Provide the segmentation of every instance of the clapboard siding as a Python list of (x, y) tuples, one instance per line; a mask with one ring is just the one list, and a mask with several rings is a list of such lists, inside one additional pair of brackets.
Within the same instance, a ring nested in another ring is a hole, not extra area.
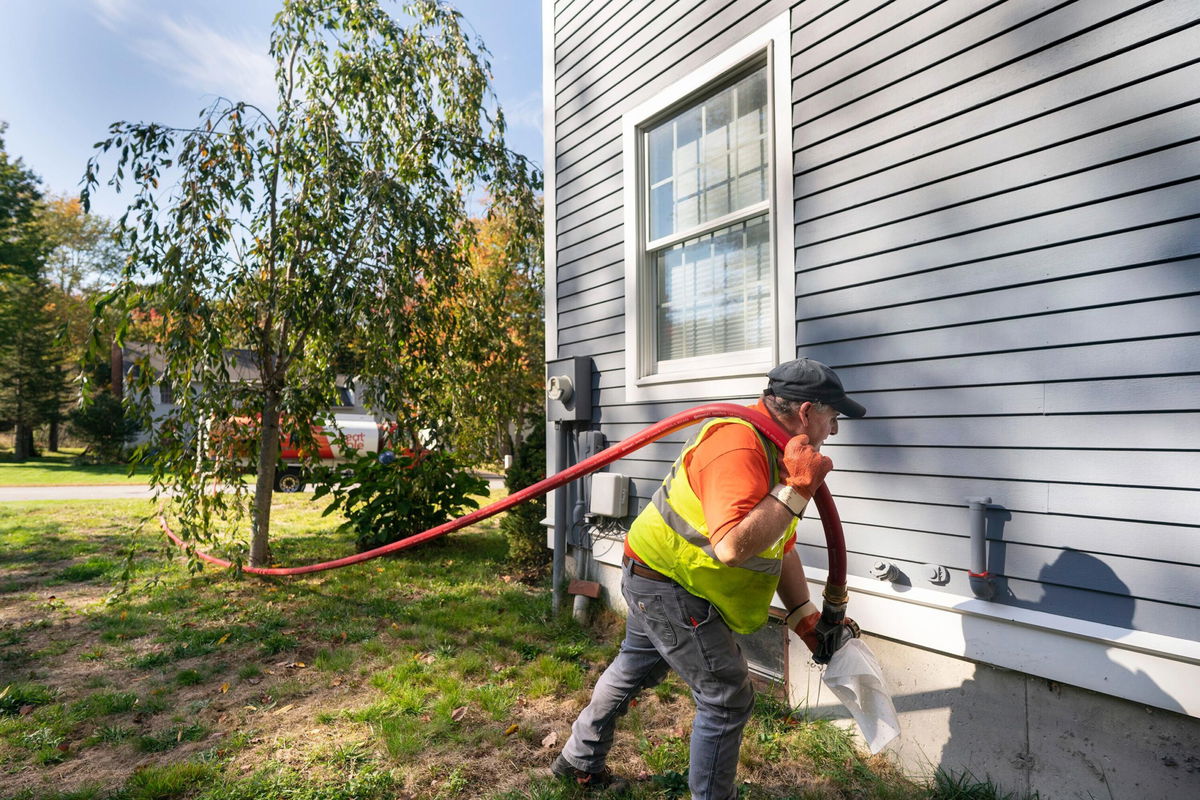
[[(799, 257), (809, 260), (808, 249), (834, 242), (847, 255), (868, 254), (897, 245), (896, 231), (902, 225), (905, 239), (924, 241), (940, 240), (993, 226), (1006, 225), (1110, 199), (1137, 196), (1140, 204), (1147, 200), (1139, 196), (1148, 190), (1193, 180), (1200, 174), (1200, 145), (1194, 136), (1185, 142), (1062, 177), (1047, 177), (1048, 163), (1028, 166), (1023, 162), (1009, 166), (1009, 176), (1016, 188), (998, 189), (996, 183), (981, 182), (976, 188), (985, 194), (977, 197), (953, 192), (954, 203), (944, 204), (944, 195), (933, 199), (939, 206), (930, 210), (916, 209), (906, 214), (900, 206), (891, 208), (894, 218), (872, 219), (869, 213), (847, 225), (806, 225), (804, 241), (798, 243)], [(1031, 180), (1038, 174), (1043, 175), (1040, 181)]]
[[(1106, 379), (1119, 375), (1152, 377), (1195, 371), (1200, 357), (1200, 335), (1127, 342), (1112, 342), (1063, 348), (1009, 352), (986, 352), (931, 360), (916, 358), (903, 362), (835, 364), (845, 384), (865, 391), (876, 390), (987, 385), (993, 380), (1014, 383), (1056, 380), (1087, 380)], [(862, 352), (862, 358), (872, 357), (871, 352)]]
[[(923, 159), (937, 159), (948, 150), (969, 141), (1020, 134), (1056, 138), (1059, 130), (1041, 127), (1075, 106), (1090, 103), (1115, 91), (1196, 63), (1194, 58), (1182, 62), (1170, 55), (1177, 47), (1194, 47), (1196, 32), (1190, 28), (1161, 40), (1151, 41), (1108, 60), (1062, 76), (1035, 91), (1018, 91), (997, 106), (989, 102), (946, 115), (936, 115), (926, 120), (906, 120), (915, 130), (898, 127), (879, 136), (857, 135), (857, 131), (835, 138), (822, 148), (811, 147), (796, 155), (797, 193), (801, 196)], [(872, 151), (869, 159), (848, 159), (847, 155), (864, 153)], [(1041, 128), (1040, 133), (1028, 134), (1033, 128)], [(1018, 146), (1025, 136), (1015, 135)]]
[(564, 207), (560, 204), (560, 210), (563, 214), (559, 219), (560, 231), (564, 234), (592, 221), (610, 214), (615, 210), (619, 212), (622, 210), (620, 180), (620, 174), (611, 177), (610, 182), (616, 184), (615, 188), (604, 194), (592, 187), (583, 197), (592, 199), (587, 202), (581, 203), (574, 212), (568, 213)]
[[(1200, 584), (1187, 578), (1194, 574), (1194, 565), (1176, 563), (1172, 560), (1158, 561), (1100, 553), (1085, 547), (1091, 557), (1110, 568), (1111, 574), (1089, 585), (1088, 576), (1078, 573), (1061, 575), (1056, 582), (1079, 589), (1118, 592), (1117, 581), (1121, 582), (1131, 597), (1185, 605), (1200, 605)], [(1034, 545), (989, 539), (989, 565), (1011, 580), (1036, 581), (1039, 575), (1050, 569), (1068, 548)], [(947, 535), (909, 530), (904, 537), (904, 548), (894, 557), (907, 562), (920, 564), (934, 563), (965, 572), (969, 559), (970, 545), (964, 526), (962, 535)], [(896, 536), (893, 529), (876, 528), (843, 520), (848, 552), (864, 555), (886, 553), (889, 538)], [(824, 537), (818, 525), (805, 525), (798, 535), (798, 542), (813, 547), (823, 546)], [(914, 585), (929, 585), (928, 578), (921, 574), (909, 576)]]
[[(814, 76), (816, 82), (831, 86), (851, 75), (896, 58), (907, 50), (920, 49), (950, 29), (964, 25), (976, 15), (994, 7), (1005, 0), (940, 0), (936, 2), (879, 4), (866, 7), (852, 3), (843, 5), (825, 15), (820, 22), (798, 28), (793, 34), (793, 76)], [(850, 45), (837, 33), (852, 26), (854, 42)], [(914, 40), (911, 33), (914, 24), (922, 28), (921, 38)]]
[[(1124, 0), (1090, 0), (1073, 2), (1054, 15), (1062, 24), (1051, 30), (1043, 17), (1019, 36), (1002, 37), (981, 42), (930, 69), (917, 69), (906, 75), (904, 66), (887, 63), (794, 107), (794, 141), (798, 151), (820, 164), (833, 159), (833, 153), (855, 153), (861, 144), (895, 138), (899, 130), (911, 136), (910, 124), (920, 129), (931, 127), (964, 112), (981, 110), (1004, 102), (1010, 95), (1036, 93), (1057, 99), (1056, 88), (1039, 86), (1113, 58), (1124, 49), (1159, 45), (1158, 40), (1194, 26), (1198, 10), (1190, 0), (1162, 0), (1133, 14), (1108, 16), (1129, 6)], [(796, 82), (796, 99), (826, 85), (807, 76)], [(997, 8), (999, 13), (1013, 15), (1027, 4), (1007, 3)], [(908, 52), (919, 59), (929, 52), (926, 46)], [(1107, 16), (1108, 24), (1092, 28), (1089, 24)], [(1058, 47), (1046, 47), (1062, 34)], [(1091, 81), (1082, 83), (1083, 88), (1093, 88)]]
[[(624, 300), (624, 279), (613, 278), (608, 275), (597, 275), (593, 273), (574, 280), (570, 287), (560, 284), (560, 292), (558, 309), (560, 314), (565, 314), (578, 308), (600, 304), (615, 299)], [(594, 276), (596, 280), (586, 280)]]
[[(1171, 336), (1180, 333), (1200, 333), (1200, 301), (1195, 294), (1177, 298), (1148, 300), (1098, 308), (1043, 314), (1030, 314), (1010, 319), (887, 334), (858, 336), (858, 331), (834, 317), (798, 325), (798, 347), (818, 358), (832, 364), (847, 363), (867, 349), (871, 358), (886, 361), (908, 360), (917, 357), (939, 357), (991, 351), (1052, 348), (1108, 341)], [(900, 313), (919, 320), (919, 309), (908, 309), (898, 312), (888, 309), (878, 314)]]
[[(838, 208), (846, 199), (844, 192), (829, 193), (797, 206), (808, 222), (820, 220), (816, 235), (822, 240), (831, 240), (955, 208), (975, 218), (989, 212), (989, 205), (1001, 210), (1007, 205), (1017, 205), (1025, 215), (1034, 209), (1025, 205), (1025, 190), (1039, 186), (1038, 197), (1053, 193), (1061, 197), (1085, 196), (1101, 187), (1108, 196), (1171, 179), (1162, 175), (1164, 165), (1169, 172), (1181, 164), (1196, 164), (1195, 137), (1186, 133), (1200, 129), (1200, 104), (1193, 103), (1168, 115), (1158, 114), (1087, 138), (960, 173), (936, 184), (927, 192), (926, 185), (891, 194), (880, 200), (856, 203), (851, 209)], [(855, 185), (855, 195), (861, 202), (873, 186)]]
[[(659, 9), (648, 19), (643, 15), (641, 23), (630, 28), (630, 35), (605, 63), (606, 68), (598, 72), (584, 90), (560, 100), (556, 92), (559, 153), (564, 155), (573, 147), (588, 140), (596, 123), (592, 113), (605, 111), (629, 100), (646, 87), (646, 72), (658, 76), (674, 74), (675, 80), (686, 71), (679, 68), (689, 60), (703, 64), (705, 47), (718, 52), (747, 34), (769, 18), (756, 12), (770, 5), (769, 0), (709, 0), (693, 4), (679, 3), (665, 9)], [(685, 33), (681, 39), (661, 35), (667, 28)], [(730, 25), (712, 25), (713, 20), (731, 19)], [(726, 11), (732, 11), (737, 17), (727, 16)]]
[[(812, 275), (797, 280), (803, 296), (797, 299), (797, 316), (799, 320), (906, 304), (932, 302), (978, 292), (982, 290), (1042, 286), (1050, 293), (1078, 278), (1097, 276), (1094, 283), (1107, 284), (1106, 273), (1183, 261), (1200, 256), (1200, 243), (1191, 237), (1197, 219), (1190, 219), (1104, 235), (1098, 237), (1002, 256), (1002, 270), (980, 262), (943, 265), (914, 265), (917, 269), (864, 282), (842, 283), (825, 288), (830, 282), (812, 280)], [(1178, 280), (1188, 271), (1173, 266), (1162, 272), (1155, 271), (1154, 282)]]
[(558, 222), (572, 227), (577, 223), (572, 219), (576, 214), (581, 219), (590, 219), (596, 215), (593, 204), (606, 210), (613, 202), (620, 206), (623, 182), (620, 170), (600, 179), (596, 182), (585, 186), (577, 186), (571, 196), (563, 199), (556, 204), (559, 215)]
[[(1137, 523), (1121, 520), (1004, 510), (993, 512), (988, 539), (996, 546), (1014, 544), (1044, 546), (1050, 541), (1058, 548), (1196, 566), (1200, 565), (1200, 539), (1193, 530), (1183, 526)], [(897, 537), (897, 531), (966, 536), (969, 529), (968, 509), (963, 497), (958, 504), (949, 505), (856, 498), (841, 494), (837, 500), (838, 513), (846, 523), (862, 526), (863, 530), (850, 544), (857, 552), (874, 553), (884, 558), (904, 558), (917, 561), (916, 555), (908, 550), (907, 536)], [(966, 545), (956, 549), (961, 553), (949, 562), (960, 567), (967, 567)]]
[[(1200, 182), (1200, 5), (1191, 0), (954, 0), (872, 4), (808, 0), (792, 7), (792, 130), (794, 230), (795, 310), (797, 352), (827, 361), (871, 412), (865, 420), (846, 421), (825, 449), (838, 467), (828, 481), (845, 524), (850, 573), (864, 577), (880, 558), (898, 564), (914, 585), (968, 597), (968, 497), (991, 496), (987, 527), (990, 567), (1000, 575), (998, 602), (1170, 635), (1194, 637), (1200, 594)], [(557, 9), (554, 62), (556, 281), (558, 351), (551, 356), (589, 355), (595, 363), (594, 422), (612, 444), (694, 403), (628, 403), (625, 396), (624, 227), (621, 114), (678, 80), (786, 8), (787, 3), (689, 0), (665, 3), (576, 0)], [(631, 510), (643, 508), (694, 427), (669, 435), (607, 468), (631, 477)], [(825, 566), (822, 529), (815, 516), (800, 525), (800, 553), (815, 567)], [(931, 562), (948, 568), (950, 581), (937, 587), (922, 576)]]
[[(1096, 127), (1097, 115), (1116, 108), (1101, 108), (1098, 100), (1068, 109), (1055, 117), (1054, 126), (1071, 125), (1071, 135), (1064, 142), (1058, 129), (1052, 144), (1041, 144), (1025, 138), (1020, 130), (967, 142), (943, 152), (938, 159), (920, 160), (821, 190), (805, 180), (801, 185), (812, 190), (797, 199), (795, 206), (797, 223), (821, 220), (822, 234), (849, 232), (847, 216), (859, 229), (938, 207), (931, 204), (951, 198), (956, 203), (1014, 189), (1049, 175), (1068, 175), (1190, 140), (1195, 121), (1200, 67), (1189, 67), (1147, 83), (1163, 82), (1168, 97), (1154, 91), (1156, 86), (1139, 85), (1128, 100), (1140, 106), (1153, 106), (1142, 114), (1122, 103), (1118, 122)], [(1044, 131), (1047, 126), (1028, 124), (1018, 127)], [(913, 208), (913, 202), (930, 204), (925, 208)], [(921, 191), (936, 184), (937, 192)]]
[(927, 287), (931, 300), (921, 303), (917, 301), (855, 309), (849, 313), (830, 310), (829, 296), (797, 302), (797, 319), (811, 336), (821, 336), (823, 329), (831, 333), (825, 341), (842, 338), (839, 333), (848, 332), (856, 337), (879, 336), (915, 329), (911, 315), (914, 305), (921, 305), (920, 329), (928, 329), (976, 324), (981, 322), (1046, 315), (1055, 316), (1070, 312), (1193, 296), (1200, 291), (1200, 257), (1050, 282), (1026, 283), (1013, 288), (995, 287), (1001, 280), (986, 281), (977, 271), (975, 278), (981, 285), (976, 291), (960, 293), (948, 298), (938, 297), (936, 277), (927, 275), (921, 283)]
[[(868, 68), (860, 69), (857, 59), (837, 59), (826, 68), (802, 75), (805, 92), (797, 96), (805, 122), (837, 115), (832, 124), (841, 130), (874, 124), (883, 117), (918, 105), (948, 98), (952, 109), (957, 98), (964, 98), (964, 107), (1007, 90), (1011, 81), (1026, 85), (1044, 77), (1047, 71), (1057, 71), (1108, 54), (1117, 36), (1133, 42), (1164, 33), (1195, 12), (1180, 8), (1177, 14), (1131, 13), (1129, 0), (1090, 0), (1065, 3), (1044, 1), (995, 4), (983, 12), (920, 42), (920, 47), (906, 48)], [(1188, 5), (1190, 0), (1163, 0), (1164, 4)], [(1070, 42), (1070, 47), (1053, 47)]]

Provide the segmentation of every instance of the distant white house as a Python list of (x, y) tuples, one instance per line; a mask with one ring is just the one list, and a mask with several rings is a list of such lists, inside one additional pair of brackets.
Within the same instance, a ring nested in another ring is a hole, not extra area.
[[(545, 0), (547, 360), (590, 359), (589, 417), (562, 426), (579, 456), (701, 402), (754, 400), (770, 366), (803, 354), (832, 364), (870, 416), (845, 422), (826, 448), (838, 468), (829, 479), (848, 542), (852, 611), (883, 661), (905, 729), (895, 755), (915, 771), (974, 769), (1010, 788), (1055, 797), (1200, 797), (1200, 121), (1200, 4), (1193, 2), (910, 1), (893, 3)], [(792, 700), (823, 714), (838, 710), (813, 679), (806, 653), (774, 626), (746, 643), (760, 671), (787, 681)], [(648, 502), (689, 431), (609, 467), (630, 480), (630, 517)], [(573, 523), (571, 555), (586, 559), (610, 591), (617, 579), (620, 544), (599, 537), (589, 554)], [(801, 553), (818, 590), (827, 566), (820, 523), (813, 518), (800, 526)], [(990, 583), (973, 580), (972, 525), (982, 525)]]

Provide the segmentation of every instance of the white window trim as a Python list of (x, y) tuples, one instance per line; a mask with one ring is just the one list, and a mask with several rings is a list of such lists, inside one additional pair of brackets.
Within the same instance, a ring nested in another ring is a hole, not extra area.
[[(625, 389), (627, 402), (646, 402), (751, 397), (762, 391), (765, 373), (776, 364), (795, 357), (795, 286), (791, 132), (790, 14), (785, 12), (658, 94), (625, 113), (622, 118), (624, 186), (625, 272)], [(641, 129), (647, 123), (765, 53), (767, 61), (768, 90), (772, 105), (770, 133), (774, 163), (771, 190), (775, 314), (775, 340), (758, 361), (747, 362), (742, 358), (737, 365), (721, 365), (718, 358), (701, 368), (641, 376), (642, 352), (646, 344), (640, 300), (645, 294), (648, 271), (645, 264), (643, 194), (639, 188)]]

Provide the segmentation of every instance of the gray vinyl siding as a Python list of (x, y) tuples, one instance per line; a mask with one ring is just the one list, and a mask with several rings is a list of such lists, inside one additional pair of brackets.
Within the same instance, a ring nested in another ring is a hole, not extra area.
[[(991, 496), (988, 524), (990, 567), (1001, 575), (998, 602), (1194, 640), (1200, 630), (1200, 80), (1200, 4), (1193, 1), (918, 0), (880, 4), (808, 0), (792, 8), (792, 128), (797, 353), (830, 362), (871, 416), (845, 423), (827, 449), (838, 467), (829, 480), (845, 526), (850, 572), (863, 577), (880, 558), (896, 563), (915, 586), (967, 596), (967, 496)], [(625, 403), (621, 114), (661, 90), (788, 7), (786, 3), (741, 2), (574, 2), (558, 5), (555, 36), (556, 196), (558, 356), (591, 355), (597, 367), (596, 419), (610, 442), (696, 403)], [(611, 467), (631, 477), (638, 508), (645, 503), (688, 434), (685, 430)], [(825, 566), (820, 525), (811, 519), (800, 526), (801, 552), (807, 564)], [(926, 563), (948, 567), (950, 582), (937, 587), (923, 578)]]

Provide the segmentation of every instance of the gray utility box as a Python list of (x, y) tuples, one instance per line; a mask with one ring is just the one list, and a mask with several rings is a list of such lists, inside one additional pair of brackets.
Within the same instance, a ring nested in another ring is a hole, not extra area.
[(553, 422), (565, 421), (574, 422), (591, 421), (592, 360), (587, 357), (572, 357), (547, 363), (546, 399), (547, 403), (547, 420)]

